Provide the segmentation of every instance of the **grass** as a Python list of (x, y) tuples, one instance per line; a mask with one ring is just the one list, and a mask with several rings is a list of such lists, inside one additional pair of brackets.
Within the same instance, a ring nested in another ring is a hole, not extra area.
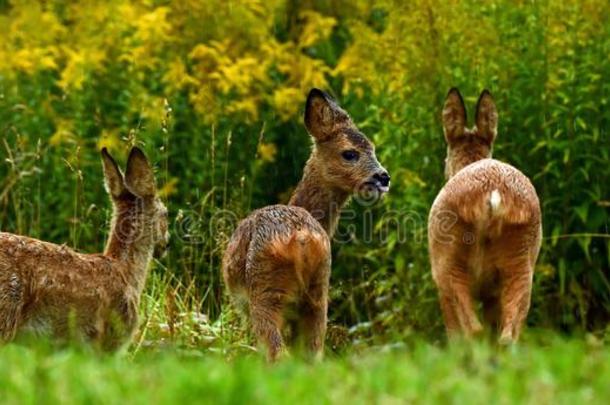
[[(69, 245), (90, 253), (103, 247), (110, 205), (102, 187), (98, 149), (104, 141), (118, 153), (140, 143), (157, 166), (174, 221), (170, 257), (156, 263), (141, 304), (141, 327), (130, 348), (118, 355), (101, 355), (79, 347), (61, 349), (38, 342), (0, 345), (0, 403), (302, 403), (610, 403), (610, 284), (606, 277), (610, 255), (607, 233), (608, 133), (607, 85), (608, 9), (604, 1), (587, 1), (588, 14), (578, 1), (462, 3), (430, 6), (408, 1), (407, 13), (400, 4), (377, 5), (361, 16), (360, 7), (344, 7), (339, 13), (320, 7), (317, 12), (338, 18), (333, 34), (313, 46), (279, 43), (307, 28), (309, 19), (295, 18), (312, 5), (277, 7), (273, 14), (253, 13), (248, 3), (230, 2), (231, 10), (205, 41), (219, 53), (212, 72), (190, 56), (201, 40), (201, 22), (223, 10), (224, 3), (185, 12), (178, 2), (153, 2), (143, 9), (126, 0), (115, 4), (135, 13), (92, 13), (86, 1), (67, 10), (60, 2), (48, 1), (42, 25), (39, 8), (0, 1), (0, 15), (18, 35), (7, 36), (8, 55), (44, 56), (54, 61), (36, 73), (23, 72), (23, 57), (6, 58), (9, 74), (0, 77), (0, 229)], [(243, 81), (255, 84), (244, 93), (211, 87), (211, 76), (223, 77), (242, 56), (271, 58), (270, 65), (294, 63), (293, 73), (304, 75), (301, 87), (321, 86), (333, 91), (362, 128), (378, 144), (378, 157), (393, 175), (393, 194), (376, 208), (351, 206), (359, 215), (343, 222), (350, 227), (350, 243), (334, 246), (330, 346), (338, 352), (317, 365), (293, 357), (271, 368), (253, 349), (253, 339), (226, 303), (218, 265), (233, 222), (255, 208), (280, 200), (297, 182), (309, 149), (300, 113), (283, 123), (268, 96), (295, 89), (295, 79), (271, 69), (264, 79), (246, 75)], [(553, 332), (528, 332), (520, 346), (500, 350), (484, 342), (443, 346), (442, 325), (425, 249), (425, 220), (430, 203), (441, 185), (444, 148), (438, 114), (447, 88), (458, 85), (472, 108), (481, 88), (492, 88), (502, 115), (497, 157), (516, 165), (533, 179), (543, 203), (545, 241), (535, 281), (530, 324), (566, 331), (606, 330), (604, 338), (561, 338)], [(160, 62), (153, 75), (145, 60), (129, 63), (142, 41), (134, 24), (146, 23), (161, 8), (170, 10), (167, 36), (154, 39)], [(163, 62), (184, 62), (184, 73), (197, 82), (178, 91), (163, 78), (177, 65)], [(46, 41), (49, 21), (61, 25), (66, 32), (84, 23), (91, 30)], [(67, 91), (58, 79), (73, 70), (76, 61), (86, 80)], [(357, 69), (313, 83), (320, 67), (335, 69), (343, 61)], [(393, 226), (394, 214), (407, 212), (417, 223), (405, 222), (407, 230)], [(249, 123), (237, 107), (252, 104), (260, 116)], [(214, 43), (242, 43), (243, 56)], [(388, 228), (388, 235), (366, 243), (369, 225), (372, 233)], [(262, 145), (277, 151), (264, 160), (259, 150)], [(456, 37), (485, 47), (457, 46)], [(254, 31), (235, 30), (231, 18)], [(116, 15), (116, 24), (92, 15)], [(105, 55), (102, 64), (87, 59), (96, 54)], [(275, 22), (286, 21), (291, 32), (286, 32)], [(218, 116), (208, 123), (208, 109)]]
[(298, 356), (289, 357), (275, 365), (269, 365), (255, 350), (244, 326), (228, 306), (219, 319), (211, 320), (197, 311), (202, 299), (193, 288), (165, 272), (156, 271), (151, 276), (142, 300), (141, 327), (131, 346), (121, 353), (110, 355), (100, 354), (87, 347), (58, 347), (38, 341), (20, 341), (0, 347), (0, 404), (119, 404), (212, 403), (216, 404), (335, 403), (534, 403), (539, 404), (610, 403), (610, 334), (565, 338), (548, 331), (528, 330), (520, 345), (501, 349), (485, 341), (446, 345), (411, 331), (402, 337), (386, 335), (368, 340), (357, 331), (348, 332), (338, 346), (329, 333), (329, 346), (338, 347), (338, 354), (329, 349), (323, 362), (311, 363)]
[(610, 403), (610, 348), (594, 339), (563, 339), (552, 335), (544, 339), (528, 340), (516, 347), (499, 349), (483, 342), (443, 347), (420, 341), (411, 342), (401, 349), (371, 348), (344, 356), (329, 356), (323, 362), (312, 364), (291, 357), (274, 366), (267, 365), (259, 355), (242, 355), (230, 360), (220, 354), (207, 351), (141, 350), (134, 357), (129, 353), (105, 356), (73, 348), (57, 350), (41, 345), (10, 344), (0, 349), (0, 401), (11, 404), (72, 403), (104, 404), (125, 403), (296, 403), (500, 403)]
[[(37, 342), (8, 344), (0, 349), (0, 404), (29, 404), (60, 403), (64, 404), (165, 403), (406, 403), (610, 403), (610, 328), (606, 332), (606, 338), (561, 338), (550, 332), (530, 332), (519, 346), (501, 350), (485, 342), (444, 346), (436, 341), (442, 337), (430, 324), (439, 323), (436, 301), (424, 340), (421, 328), (401, 330), (398, 310), (380, 329), (379, 324), (365, 320), (348, 329), (343, 319), (336, 319), (329, 335), (329, 346), (336, 347), (340, 354), (329, 354), (324, 362), (312, 364), (297, 358), (289, 358), (274, 367), (266, 364), (262, 356), (254, 353), (252, 338), (213, 285), (203, 290), (193, 272), (176, 272), (177, 264), (171, 261), (155, 262), (141, 305), (141, 327), (129, 349), (117, 355), (101, 355), (84, 348), (72, 347), (62, 349)], [(192, 262), (204, 262), (198, 245), (192, 250), (180, 252)], [(217, 263), (212, 260), (220, 247), (211, 246), (208, 263), (211, 274), (218, 274)], [(81, 200), (78, 179), (73, 191), (75, 204)], [(79, 228), (75, 226), (71, 235), (72, 244), (78, 245)], [(353, 297), (338, 297), (334, 302), (354, 302)], [(228, 186), (225, 179), (221, 192), (226, 193)], [(17, 206), (21, 207), (24, 200), (19, 194)], [(399, 302), (395, 308), (409, 307)], [(211, 312), (209, 300), (216, 303)]]

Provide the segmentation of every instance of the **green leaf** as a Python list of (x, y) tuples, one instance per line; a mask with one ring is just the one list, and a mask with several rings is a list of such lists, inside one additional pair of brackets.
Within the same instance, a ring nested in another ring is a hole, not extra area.
[(587, 236), (585, 237), (579, 237), (578, 239), (578, 243), (586, 257), (588, 262), (591, 262), (591, 256), (590, 258), (589, 248), (591, 241), (591, 237)]
[(579, 206), (574, 208), (577, 215), (579, 217), (582, 222), (586, 224), (588, 215), (589, 205), (588, 203), (583, 203), (583, 204)]
[(560, 295), (565, 295), (566, 269), (566, 263), (565, 259), (561, 258), (559, 261), (558, 271), (559, 277), (560, 285), (559, 292), (560, 290)]
[(551, 243), (552, 247), (556, 247), (557, 244), (559, 239), (558, 238), (561, 233), (562, 229), (561, 224), (557, 223), (553, 229), (551, 235)]
[(401, 255), (397, 255), (394, 261), (396, 272), (401, 272), (404, 270), (405, 266), (405, 260), (403, 256)]

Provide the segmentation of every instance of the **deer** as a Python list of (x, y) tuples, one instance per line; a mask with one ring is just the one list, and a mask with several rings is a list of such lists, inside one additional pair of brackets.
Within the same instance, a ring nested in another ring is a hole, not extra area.
[(140, 299), (153, 255), (160, 257), (165, 253), (169, 241), (168, 222), (168, 210), (157, 195), (154, 172), (143, 152), (137, 147), (132, 147), (128, 158), (125, 176), (106, 148), (101, 150), (105, 187), (111, 198), (113, 211), (110, 232), (104, 252), (100, 254), (82, 254), (68, 247), (9, 233), (0, 232), (0, 341), (7, 342), (24, 335), (49, 338), (58, 342), (88, 343), (104, 351), (118, 350), (129, 342), (138, 325), (138, 311)]
[(429, 215), (428, 237), (431, 272), (439, 293), (440, 305), (447, 333), (451, 340), (459, 336), (470, 338), (481, 334), (484, 328), (477, 315), (475, 303), (481, 303), (484, 322), (501, 344), (517, 343), (529, 310), (534, 269), (540, 249), (542, 235), (540, 206), (536, 190), (527, 176), (513, 166), (492, 158), (492, 147), (497, 135), (498, 113), (491, 93), (487, 89), (481, 93), (476, 106), (474, 127), (468, 130), (465, 104), (457, 88), (452, 88), (448, 93), (442, 112), (442, 124), (447, 147), (445, 166), (446, 183), (433, 202)]
[(287, 353), (283, 333), (287, 324), (294, 333), (290, 343), (300, 342), (306, 354), (316, 359), (322, 358), (327, 324), (329, 281), (331, 270), (331, 239), (336, 229), (341, 210), (353, 194), (366, 194), (378, 199), (389, 190), (390, 176), (377, 159), (374, 145), (356, 126), (350, 117), (331, 96), (321, 90), (314, 88), (309, 91), (305, 107), (304, 124), (313, 141), (309, 158), (305, 165), (303, 175), (287, 205), (272, 205), (257, 209), (239, 223), (229, 241), (223, 257), (222, 268), (223, 278), (233, 302), (249, 317), (253, 333), (261, 345), (266, 346), (268, 361), (274, 362)]

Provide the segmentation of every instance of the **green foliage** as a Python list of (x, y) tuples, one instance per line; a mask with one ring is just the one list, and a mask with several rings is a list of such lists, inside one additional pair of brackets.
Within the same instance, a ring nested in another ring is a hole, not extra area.
[(271, 368), (258, 356), (243, 356), (233, 361), (212, 355), (200, 356), (198, 352), (141, 354), (130, 360), (113, 357), (96, 357), (74, 350), (53, 351), (37, 346), (25, 348), (14, 344), (0, 348), (0, 397), (5, 404), (39, 404), (43, 403), (88, 404), (140, 403), (145, 404), (203, 403), (228, 404), (255, 403), (273, 404), (278, 403), (318, 404), (323, 403), (471, 403), (475, 404), (502, 403), (608, 403), (610, 399), (610, 350), (578, 340), (568, 341), (548, 337), (543, 345), (525, 344), (512, 350), (499, 350), (484, 344), (469, 346), (458, 345), (445, 349), (421, 342), (413, 342), (408, 349), (372, 350), (356, 355), (332, 359), (319, 364), (307, 364), (291, 358)]
[(515, 165), (533, 180), (542, 201), (545, 240), (536, 275), (530, 324), (564, 330), (602, 329), (610, 319), (609, 156), (610, 130), (610, 8), (605, 0), (520, 2), (506, 0), (449, 2), (422, 0), (406, 2), (249, 1), (159, 2), (117, 0), (105, 2), (0, 3), (0, 157), (0, 228), (95, 252), (103, 248), (110, 207), (102, 186), (98, 149), (104, 144), (124, 159), (130, 145), (142, 143), (152, 161), (157, 163), (159, 179), (174, 219), (172, 253), (155, 271), (167, 281), (167, 291), (188, 291), (188, 295), (161, 295), (162, 318), (170, 318), (172, 305), (220, 319), (224, 301), (219, 266), (226, 241), (236, 221), (258, 206), (284, 201), (298, 181), (311, 144), (299, 118), (308, 88), (320, 85), (334, 93), (364, 132), (376, 142), (379, 159), (392, 175), (392, 190), (382, 203), (370, 208), (352, 202), (354, 214), (343, 218), (334, 247), (330, 322), (352, 328), (347, 334), (360, 343), (419, 333), (438, 338), (442, 320), (429, 270), (425, 234), (428, 208), (443, 183), (444, 142), (440, 125), (440, 109), (448, 87), (459, 86), (471, 113), (480, 90), (490, 88), (496, 100), (501, 119), (495, 157)]

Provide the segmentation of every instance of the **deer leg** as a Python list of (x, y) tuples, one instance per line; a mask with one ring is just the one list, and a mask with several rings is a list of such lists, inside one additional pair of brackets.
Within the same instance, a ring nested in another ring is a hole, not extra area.
[(284, 304), (282, 295), (274, 292), (267, 292), (256, 299), (251, 301), (250, 310), (250, 317), (253, 329), (258, 341), (264, 344), (267, 349), (267, 357), (270, 362), (276, 362), (284, 350), (284, 344), (281, 332), (283, 321), (283, 314)]
[[(476, 314), (471, 293), (471, 285), (469, 276), (464, 270), (454, 270), (449, 273), (442, 284), (441, 290), (441, 305), (446, 308), (444, 311), (446, 319), (450, 319), (450, 322), (456, 323), (463, 334), (467, 337), (471, 337), (477, 335), (482, 332), (483, 328)], [(451, 314), (449, 307), (453, 313)]]
[[(434, 280), (439, 292), (439, 302), (447, 335), (451, 339), (457, 337), (460, 332), (460, 327), (454, 307), (454, 303), (452, 297), (452, 295), (447, 282), (447, 277), (443, 276), (443, 268), (436, 261), (432, 260), (432, 272)], [(431, 252), (430, 255), (434, 259), (437, 255)]]
[(532, 268), (527, 264), (517, 266), (504, 269), (505, 278), (502, 282), (500, 302), (501, 306), (500, 335), (499, 340), (500, 344), (515, 343), (518, 339), (523, 325), (526, 319), (530, 306), (532, 282)]
[(328, 293), (328, 281), (326, 276), (322, 282), (316, 283), (311, 285), (308, 290), (304, 302), (301, 306), (299, 325), (299, 334), (302, 338), (307, 352), (317, 359), (321, 359), (323, 354), (327, 323)]
[(440, 297), (439, 297), (441, 309), (446, 329), (447, 335), (451, 338), (458, 336), (460, 331), (460, 325), (455, 312), (454, 307), (453, 301), (450, 294), (444, 293), (440, 293)]
[(499, 330), (501, 312), (500, 308), (499, 297), (495, 296), (492, 296), (483, 298), (483, 317), (485, 322), (490, 328), (492, 332), (492, 336), (496, 336)]
[(14, 339), (20, 322), (23, 295), (23, 291), (16, 278), (13, 278), (6, 281), (4, 279), (0, 285), (0, 342), (8, 342)]
[(18, 309), (14, 307), (8, 307), (4, 305), (0, 304), (0, 342), (9, 342), (14, 339), (17, 331), (17, 327)]

